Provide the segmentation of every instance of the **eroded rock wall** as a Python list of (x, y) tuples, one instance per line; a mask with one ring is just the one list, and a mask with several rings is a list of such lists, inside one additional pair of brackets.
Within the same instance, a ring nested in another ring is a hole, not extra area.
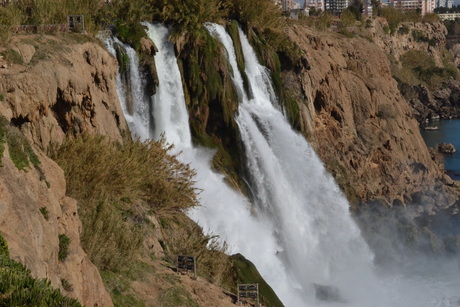
[[(25, 135), (31, 143), (40, 161), (37, 167), (29, 167), (22, 171), (17, 169), (9, 157), (9, 150), (5, 149), (0, 170), (0, 234), (7, 240), (12, 257), (24, 264), (30, 269), (34, 277), (50, 279), (53, 287), (59, 288), (64, 294), (77, 299), (86, 306), (113, 306), (112, 302), (98, 271), (80, 245), (82, 225), (78, 215), (78, 205), (75, 200), (66, 196), (66, 183), (62, 169), (46, 156), (45, 152), (51, 143), (61, 144), (67, 135), (74, 136), (84, 133), (101, 134), (121, 142), (124, 134), (130, 135), (117, 97), (116, 78), (117, 62), (98, 42), (81, 35), (71, 34), (60, 36), (32, 35), (14, 37), (6, 51), (18, 57), (12, 64), (6, 57), (0, 60), (0, 93), (2, 98), (0, 102), (0, 115), (5, 117)], [(60, 248), (59, 235), (66, 235), (70, 240), (68, 256), (59, 261), (58, 254)]]
[(387, 204), (412, 202), (421, 190), (427, 193), (436, 189), (441, 192), (430, 198), (430, 205), (447, 206), (453, 202), (452, 194), (443, 192), (447, 189), (441, 181), (448, 180), (432, 158), (420, 134), (418, 123), (413, 117), (410, 107), (399, 92), (396, 81), (392, 78), (387, 55), (379, 45), (362, 38), (346, 38), (338, 34), (321, 32), (302, 26), (289, 27), (289, 37), (298, 44), (308, 57), (310, 68), (297, 73), (285, 70), (283, 78), (286, 87), (303, 94), (299, 95), (302, 130), (312, 142), (318, 153), (354, 205), (381, 198)]
[(118, 99), (116, 88), (116, 77), (117, 61), (96, 42), (84, 37), (74, 36), (59, 37), (51, 36), (20, 36), (13, 38), (10, 48), (21, 55), (22, 64), (9, 64), (7, 69), (0, 69), (0, 93), (4, 96), (3, 101), (0, 105), (0, 114), (11, 120), (13, 124), (19, 127), (26, 136), (43, 149), (48, 147), (50, 142), (61, 143), (67, 134), (75, 135), (83, 133), (93, 133), (102, 134), (121, 141), (123, 133), (129, 134)]

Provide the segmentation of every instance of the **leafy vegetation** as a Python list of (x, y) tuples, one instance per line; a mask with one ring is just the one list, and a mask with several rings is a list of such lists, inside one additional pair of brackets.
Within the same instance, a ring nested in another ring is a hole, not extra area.
[[(82, 246), (102, 273), (105, 282), (117, 306), (142, 306), (142, 302), (137, 299), (130, 286), (131, 276), (140, 277), (141, 271), (145, 273), (150, 269), (136, 259), (140, 255), (144, 255), (142, 240), (151, 234), (155, 227), (149, 220), (148, 215), (154, 215), (159, 219), (164, 239), (161, 243), (167, 260), (173, 263), (177, 254), (189, 254), (197, 256), (198, 274), (217, 284), (221, 281), (228, 264), (227, 257), (223, 252), (225, 247), (218, 243), (214, 236), (204, 236), (201, 229), (181, 211), (197, 205), (197, 192), (193, 186), (193, 171), (168, 153), (172, 147), (166, 145), (163, 140), (158, 142), (152, 141), (145, 143), (127, 140), (122, 144), (111, 141), (103, 137), (86, 135), (66, 142), (61, 146), (52, 148), (50, 154), (60, 165), (64, 169), (68, 186), (68, 193), (79, 201), (79, 214), (83, 224)], [(142, 264), (143, 270), (135, 269)]]
[(9, 49), (0, 53), (8, 63), (18, 64), (22, 64), (23, 62), (22, 56), (15, 50), (13, 49)]
[(80, 303), (74, 299), (68, 298), (62, 295), (60, 291), (52, 288), (49, 280), (40, 279), (36, 279), (31, 276), (30, 271), (21, 264), (11, 259), (10, 258), (7, 244), (3, 237), (0, 236), (0, 306), (69, 306), (81, 307)]
[(64, 234), (60, 234), (59, 237), (59, 246), (58, 259), (61, 261), (65, 261), (69, 253), (69, 250), (68, 250), (70, 242), (70, 238), (66, 235)]
[(47, 208), (45, 207), (41, 207), (39, 210), (41, 214), (42, 214), (46, 221), (47, 220), (49, 219), (49, 212)]
[[(4, 144), (7, 143), (11, 160), (20, 171), (30, 166), (30, 162), (33, 166), (37, 166), (41, 163), (38, 158), (34, 152), (30, 144), (19, 129), (10, 125), (9, 121), (4, 117), (0, 116), (0, 155), (3, 156)], [(0, 162), (0, 166), (2, 165)]]
[(431, 46), (435, 46), (437, 41), (432, 38), (431, 39), (426, 36), (423, 32), (416, 30), (412, 30), (412, 36), (416, 42), (426, 42)]
[(434, 61), (426, 52), (415, 50), (410, 50), (400, 57), (401, 67), (392, 64), (394, 78), (398, 81), (400, 89), (405, 89), (408, 95), (407, 86), (413, 86), (423, 84), (430, 89), (435, 90), (439, 88), (444, 83), (451, 79), (458, 79), (458, 72), (455, 66), (446, 62), (444, 67), (438, 67)]
[(190, 294), (186, 290), (179, 286), (173, 286), (161, 294), (159, 298), (158, 302), (160, 306), (169, 307), (177, 307), (184, 306), (195, 307), (199, 307), (199, 304), (191, 298)]
[(423, 17), (419, 12), (412, 10), (406, 10), (406, 11), (398, 9), (391, 7), (384, 7), (379, 9), (379, 16), (383, 17), (387, 20), (390, 34), (395, 34), (401, 22), (435, 22), (439, 21), (439, 17), (435, 14), (425, 14)]
[(175, 157), (167, 154), (171, 147), (164, 149), (164, 141), (143, 143), (139, 141), (126, 141), (123, 145), (108, 140), (103, 137), (82, 136), (74, 140), (67, 141), (58, 149), (54, 149), (51, 155), (65, 171), (68, 185), (68, 193), (79, 201), (79, 212), (84, 228), (82, 239), (82, 245), (93, 261), (100, 269), (116, 271), (131, 260), (139, 250), (141, 243), (141, 228), (146, 225), (145, 218), (138, 217), (133, 210), (132, 202), (139, 199), (145, 203), (146, 211), (152, 210), (160, 216), (186, 209), (196, 205), (197, 201), (192, 179), (194, 172), (188, 166), (181, 163)]
[(259, 291), (260, 301), (264, 306), (271, 307), (280, 307), (284, 306), (270, 286), (269, 286), (261, 276), (256, 268), (253, 263), (248, 260), (240, 254), (237, 254), (230, 257), (231, 268), (227, 271), (226, 282), (225, 286), (229, 288), (231, 292), (235, 293), (237, 292), (236, 285), (239, 283), (259, 283)]

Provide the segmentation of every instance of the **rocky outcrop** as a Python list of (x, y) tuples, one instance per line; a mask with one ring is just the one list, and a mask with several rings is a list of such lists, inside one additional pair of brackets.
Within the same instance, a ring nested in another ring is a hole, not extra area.
[(393, 35), (387, 35), (385, 29), (388, 25), (387, 21), (383, 18), (377, 18), (372, 20), (371, 26), (369, 27), (370, 39), (386, 53), (398, 61), (403, 54), (410, 50), (419, 50), (428, 53), (435, 61), (436, 65), (442, 65), (442, 51), (446, 41), (447, 30), (443, 24), (439, 22), (429, 23), (431, 22), (403, 22), (398, 25)]
[[(399, 92), (396, 81), (392, 77), (387, 56), (378, 45), (360, 38), (348, 39), (333, 33), (326, 34), (301, 26), (295, 26), (289, 29), (289, 35), (307, 54), (311, 69), (305, 69), (299, 74), (289, 71), (284, 71), (285, 86), (293, 92), (299, 92), (300, 109), (302, 131), (308, 136), (316, 150), (354, 205), (374, 199), (380, 199), (387, 204), (416, 202), (416, 196), (420, 191), (445, 190), (440, 180), (445, 180), (442, 171), (432, 159), (420, 134), (417, 121), (413, 119), (411, 109)], [(452, 194), (440, 192), (436, 199), (429, 198), (439, 206), (447, 206), (453, 203)], [(424, 203), (417, 203), (423, 207)]]
[(6, 69), (0, 69), (0, 92), (3, 96), (3, 101), (0, 105), (0, 113), (21, 129), (24, 134), (41, 148), (47, 148), (51, 142), (61, 143), (67, 134), (74, 135), (84, 133), (94, 133), (103, 134), (117, 140), (122, 140), (122, 134), (128, 131), (117, 96), (115, 77), (117, 68), (116, 60), (97, 43), (88, 41), (86, 37), (80, 36), (61, 38), (50, 36), (44, 36), (40, 38), (32, 36), (13, 37), (10, 50), (20, 55), (20, 59)]
[[(50, 280), (53, 287), (60, 289), (64, 294), (77, 299), (86, 306), (112, 306), (111, 298), (105, 289), (98, 271), (80, 246), (80, 234), (82, 226), (77, 213), (77, 204), (75, 200), (66, 196), (66, 185), (63, 172), (59, 166), (36, 149), (40, 162), (37, 168), (28, 168), (24, 171), (18, 170), (10, 159), (8, 150), (4, 150), (3, 167), (0, 167), (0, 234), (7, 240), (11, 256), (31, 270), (33, 276)], [(67, 257), (61, 261), (58, 257), (60, 246), (59, 235), (66, 235), (70, 240)]]
[(456, 150), (453, 144), (449, 143), (440, 143), (442, 144), (438, 144), (437, 147), (438, 152), (445, 154), (453, 154), (457, 151)]

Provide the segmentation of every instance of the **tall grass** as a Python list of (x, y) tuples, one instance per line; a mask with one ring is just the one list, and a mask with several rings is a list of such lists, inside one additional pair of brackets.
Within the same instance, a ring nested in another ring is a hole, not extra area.
[(139, 141), (127, 141), (122, 145), (101, 136), (89, 136), (85, 135), (73, 140), (68, 140), (58, 148), (52, 148), (50, 154), (65, 171), (67, 182), (68, 194), (79, 201), (79, 212), (83, 225), (82, 246), (99, 268), (107, 270), (116, 271), (132, 259), (139, 251), (142, 241), (142, 229), (147, 223), (145, 218), (135, 213), (133, 202), (139, 199), (145, 208), (144, 212), (149, 210), (160, 216), (171, 215), (196, 205), (197, 199), (192, 179), (195, 173), (189, 166), (181, 163), (172, 155), (167, 154), (171, 147), (167, 147), (164, 141), (143, 143)]

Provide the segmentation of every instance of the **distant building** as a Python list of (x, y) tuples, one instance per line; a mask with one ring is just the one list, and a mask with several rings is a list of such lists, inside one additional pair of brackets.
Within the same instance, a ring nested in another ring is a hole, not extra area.
[(438, 14), (438, 15), (441, 20), (441, 21), (450, 20), (455, 20), (456, 18), (460, 18), (460, 13), (444, 13), (442, 14)]
[(446, 8), (452, 8), (454, 3), (454, 1), (452, 0), (436, 0), (435, 3), (435, 8), (445, 7)]
[(365, 0), (363, 4), (363, 15), (366, 16), (373, 16), (373, 8), (370, 0)]
[(300, 4), (293, 0), (282, 0), (282, 8), (283, 12), (287, 12), (293, 9), (298, 9), (300, 8)]
[(386, 6), (393, 7), (397, 9), (406, 10), (420, 10), (421, 14), (423, 15), (434, 12), (435, 4), (435, 0), (391, 0), (388, 2), (384, 2), (383, 1), (382, 6)]
[(321, 11), (325, 11), (325, 4), (324, 0), (306, 0), (305, 3), (305, 8), (312, 9), (314, 8), (316, 11), (321, 10)]
[(350, 1), (348, 0), (324, 0), (325, 2), (325, 10), (333, 14), (334, 15), (338, 15), (342, 13), (350, 4)]

